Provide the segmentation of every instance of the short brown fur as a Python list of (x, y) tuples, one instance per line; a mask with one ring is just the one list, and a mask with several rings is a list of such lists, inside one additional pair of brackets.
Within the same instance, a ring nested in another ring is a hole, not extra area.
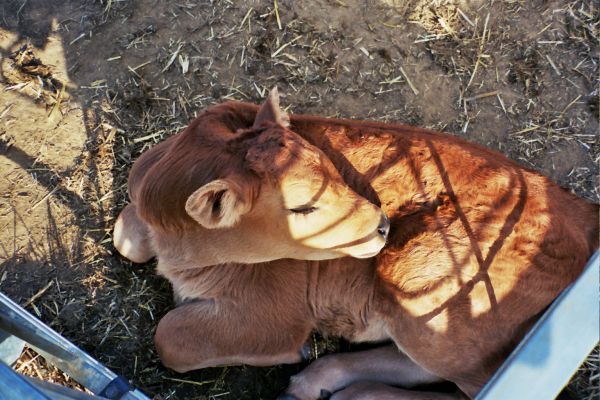
[[(149, 229), (147, 244), (159, 261), (158, 271), (169, 278), (180, 297), (195, 301), (182, 304), (162, 319), (155, 336), (159, 354), (166, 365), (180, 371), (230, 363), (262, 365), (299, 361), (299, 351), (312, 329), (358, 341), (393, 340), (398, 348), (425, 371), (456, 383), (469, 397), (475, 395), (553, 299), (580, 274), (583, 266), (598, 245), (598, 206), (577, 197), (535, 172), (522, 167), (500, 154), (449, 135), (401, 125), (291, 115), (291, 130), (322, 151), (352, 190), (380, 207), (392, 222), (387, 244), (378, 256), (368, 259), (342, 258), (318, 261), (283, 259), (249, 265), (229, 262), (211, 266), (197, 265), (193, 255), (204, 250), (193, 241), (194, 222), (185, 212), (185, 201), (199, 186), (232, 172), (249, 171), (243, 159), (224, 150), (223, 144), (240, 130), (251, 128), (259, 106), (242, 103), (226, 103), (212, 108), (195, 120), (185, 132), (162, 143), (141, 156), (130, 173), (130, 198), (141, 223)], [(262, 177), (250, 172), (244, 178), (252, 188)], [(257, 236), (269, 227), (269, 221), (255, 231)], [(203, 130), (202, 138), (189, 132)]]

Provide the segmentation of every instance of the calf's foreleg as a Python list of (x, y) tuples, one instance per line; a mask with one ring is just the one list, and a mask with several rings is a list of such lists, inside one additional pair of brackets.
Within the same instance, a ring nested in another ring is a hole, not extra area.
[(166, 314), (159, 323), (155, 336), (155, 344), (159, 355), (164, 365), (176, 371), (181, 372), (208, 367), (245, 364), (257, 366), (268, 366), (285, 363), (293, 363), (301, 361), (301, 350), (311, 331), (311, 326), (306, 320), (292, 314), (279, 313), (275, 310), (257, 307), (251, 302), (235, 302), (227, 300), (197, 300), (182, 305)]

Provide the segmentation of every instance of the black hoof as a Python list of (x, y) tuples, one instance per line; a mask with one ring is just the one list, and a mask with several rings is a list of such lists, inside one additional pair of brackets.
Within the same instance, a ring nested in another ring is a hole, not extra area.
[(279, 396), (278, 395), (277, 400), (299, 400), (296, 396), (289, 394), (283, 394)]
[(328, 400), (332, 395), (332, 393), (327, 390), (323, 389), (321, 389), (320, 394), (318, 400)]

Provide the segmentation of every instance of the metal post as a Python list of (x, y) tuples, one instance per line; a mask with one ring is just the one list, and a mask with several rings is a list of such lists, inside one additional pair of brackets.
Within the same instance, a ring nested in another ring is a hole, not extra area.
[(586, 266), (581, 276), (557, 298), (478, 395), (475, 400), (501, 400), (512, 399), (553, 400), (561, 391), (574, 373), (600, 340), (600, 314), (599, 293), (600, 271), (600, 252), (596, 251)]

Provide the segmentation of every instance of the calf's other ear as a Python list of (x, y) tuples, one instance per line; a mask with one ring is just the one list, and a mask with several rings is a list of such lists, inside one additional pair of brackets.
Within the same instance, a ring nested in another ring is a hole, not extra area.
[(274, 87), (270, 92), (266, 100), (262, 105), (257, 113), (253, 126), (255, 129), (265, 122), (273, 122), (284, 127), (290, 127), (290, 122), (288, 114), (284, 111), (280, 109), (279, 102), (279, 96), (277, 87)]
[(249, 197), (241, 187), (231, 179), (217, 179), (199, 188), (188, 197), (185, 207), (187, 214), (202, 226), (209, 229), (232, 227), (238, 223), (242, 215), (250, 210), (251, 204)]

